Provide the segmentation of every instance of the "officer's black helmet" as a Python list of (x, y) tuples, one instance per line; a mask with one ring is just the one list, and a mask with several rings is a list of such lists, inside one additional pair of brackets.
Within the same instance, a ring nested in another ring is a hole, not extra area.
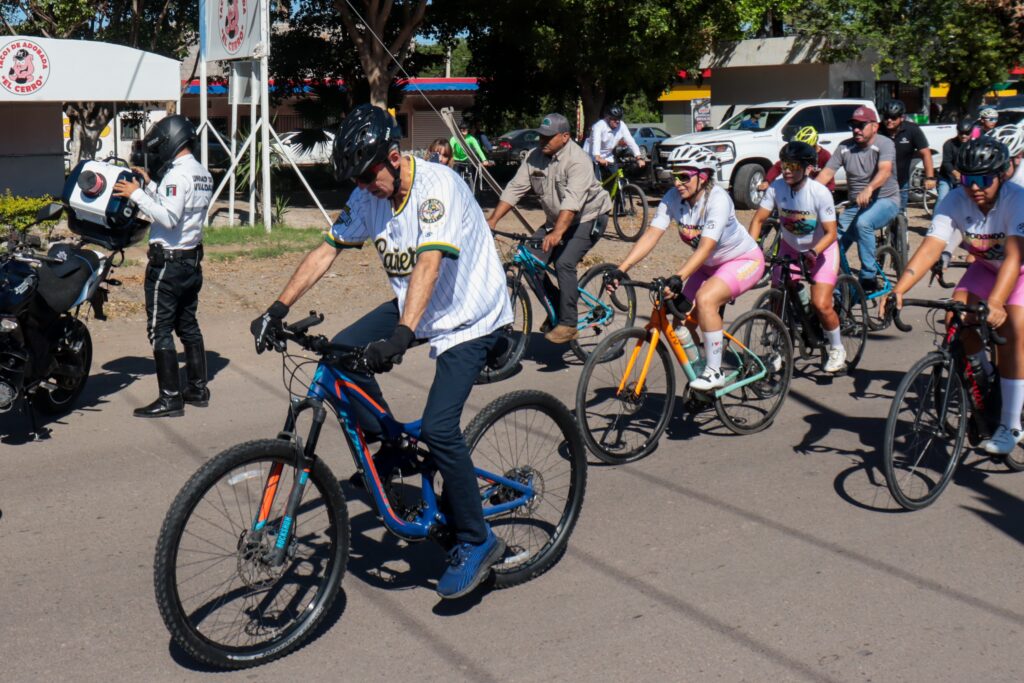
[(132, 155), (132, 164), (145, 168), (152, 178), (158, 181), (166, 174), (178, 153), (186, 147), (193, 148), (197, 136), (195, 126), (185, 116), (173, 115), (160, 120), (151, 128)]

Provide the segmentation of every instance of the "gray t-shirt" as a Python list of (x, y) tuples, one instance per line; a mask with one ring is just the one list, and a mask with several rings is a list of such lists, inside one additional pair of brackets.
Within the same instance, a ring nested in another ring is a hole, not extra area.
[(876, 172), (879, 161), (889, 161), (894, 165), (889, 177), (880, 189), (876, 190), (874, 198), (882, 198), (898, 200), (899, 190), (895, 165), (895, 147), (892, 140), (877, 133), (871, 144), (863, 148), (850, 138), (841, 142), (825, 167), (836, 171), (841, 167), (845, 167), (849, 197), (854, 197), (870, 183)]

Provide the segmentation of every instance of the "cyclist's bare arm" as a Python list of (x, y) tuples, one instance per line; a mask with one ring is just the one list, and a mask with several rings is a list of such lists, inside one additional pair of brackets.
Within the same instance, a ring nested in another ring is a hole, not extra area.
[(291, 306), (303, 296), (329, 270), (340, 250), (325, 242), (308, 253), (293, 274), (278, 299), (287, 306)]
[(822, 222), (822, 228), (824, 233), (821, 239), (814, 245), (813, 249), (816, 254), (823, 254), (825, 250), (837, 240), (838, 232), (837, 221), (826, 221)]
[[(931, 267), (937, 262), (946, 246), (945, 240), (935, 237), (926, 237), (914, 253), (895, 286), (894, 291), (898, 307), (902, 307), (902, 296), (914, 286), (925, 274), (930, 272)], [(880, 303), (879, 311), (884, 313), (886, 296), (882, 296)]]
[(827, 186), (834, 178), (835, 174), (835, 170), (825, 167), (827, 168), (822, 169), (814, 179), (817, 182), (823, 185)]
[(498, 204), (487, 220), (489, 226), (493, 230), (502, 217), (506, 215), (531, 188), (529, 177), (528, 163), (523, 162), (516, 173), (503, 190)]
[(754, 215), (748, 228), (748, 232), (755, 240), (759, 240), (762, 227), (764, 222), (771, 214), (771, 210), (759, 207)]
[(415, 330), (431, 299), (434, 288), (438, 279), (441, 262), (444, 256), (441, 251), (433, 250), (424, 252), (419, 254), (412, 272), (409, 285), (401, 315), (400, 324), (407, 326), (410, 330)]

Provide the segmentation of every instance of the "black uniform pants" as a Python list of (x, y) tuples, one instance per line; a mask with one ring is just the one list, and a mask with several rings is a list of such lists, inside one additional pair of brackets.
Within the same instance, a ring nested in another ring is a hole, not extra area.
[(170, 252), (151, 246), (144, 287), (146, 303), (147, 323), (147, 334), (154, 350), (175, 350), (172, 333), (176, 333), (185, 346), (201, 345), (203, 339), (197, 319), (198, 297), (203, 281), (201, 266), (202, 246), (191, 250)]
[[(555, 323), (576, 328), (578, 323), (577, 307), (579, 295), (577, 272), (577, 266), (602, 235), (607, 224), (608, 214), (602, 214), (593, 220), (580, 223), (569, 228), (563, 238), (561, 243), (548, 252), (535, 248), (529, 250), (544, 263), (554, 265), (557, 281), (557, 286), (553, 283), (548, 275), (544, 274), (542, 278), (547, 296), (556, 307), (557, 319)], [(542, 228), (533, 234), (534, 239), (541, 239), (547, 235), (547, 228)]]

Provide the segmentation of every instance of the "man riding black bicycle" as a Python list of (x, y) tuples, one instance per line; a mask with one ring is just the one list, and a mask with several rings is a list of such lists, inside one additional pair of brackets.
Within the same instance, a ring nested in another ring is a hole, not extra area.
[[(365, 363), (371, 372), (388, 372), (417, 338), (427, 340), (437, 364), (423, 414), (421, 436), (443, 478), (448, 519), (458, 541), (449, 553), (448, 566), (436, 587), (442, 598), (457, 598), (470, 592), (487, 576), (490, 566), (503, 556), (504, 545), (485, 522), (475, 473), (460, 425), (464, 404), (476, 379), (501, 338), (501, 328), (513, 320), (503, 271), (483, 215), (468, 186), (450, 169), (442, 165), (420, 162), (399, 152), (397, 129), (388, 112), (366, 103), (349, 112), (335, 138), (332, 159), (338, 181), (354, 180), (357, 185), (323, 243), (305, 257), (276, 301), (250, 325), (259, 351), (268, 347), (292, 305), (326, 273), (342, 249), (372, 244), (380, 255), (396, 297), (368, 313), (334, 337), (334, 343), (365, 347)], [(374, 402), (387, 407), (378, 384), (370, 374), (347, 373)], [(352, 407), (368, 440), (380, 439), (381, 429), (376, 419), (357, 404)]]
[(639, 148), (628, 129), (622, 122), (624, 111), (620, 105), (612, 105), (606, 111), (604, 118), (596, 122), (592, 127), (588, 142), (589, 151), (598, 167), (600, 174), (600, 179), (604, 180), (617, 172), (619, 167), (613, 153), (620, 141), (624, 141), (637, 159), (638, 168), (643, 168), (645, 164)]
[(539, 129), (541, 143), (527, 157), (505, 189), (497, 206), (488, 219), (491, 229), (532, 189), (539, 198), (547, 219), (545, 226), (536, 232), (534, 238), (543, 240), (541, 248), (532, 252), (545, 263), (554, 262), (558, 283), (557, 288), (545, 274), (543, 281), (548, 297), (559, 304), (557, 325), (546, 323), (545, 338), (554, 344), (565, 344), (578, 337), (577, 318), (578, 290), (576, 268), (580, 261), (603, 234), (611, 207), (610, 197), (594, 177), (590, 160), (580, 147), (571, 139), (568, 120), (562, 115), (553, 113), (545, 116)]

